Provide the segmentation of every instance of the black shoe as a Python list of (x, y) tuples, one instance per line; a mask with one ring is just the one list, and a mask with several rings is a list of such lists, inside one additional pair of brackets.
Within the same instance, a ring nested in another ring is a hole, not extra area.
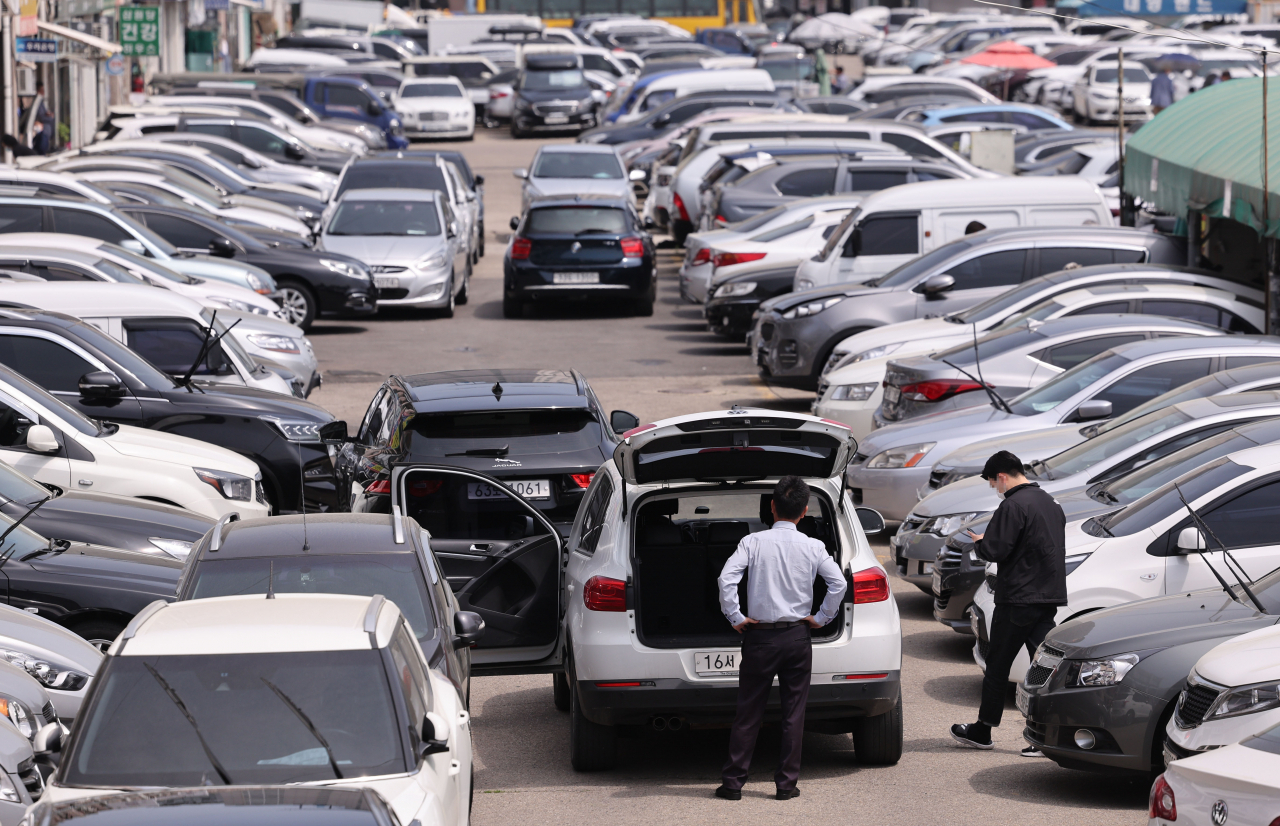
[(792, 790), (786, 791), (780, 789), (776, 790), (775, 799), (780, 800), (787, 800), (799, 797), (800, 796), (800, 792), (798, 788), (793, 788)]
[(970, 724), (953, 724), (950, 729), (950, 734), (953, 739), (962, 746), (984, 750), (989, 750), (993, 748), (993, 742), (988, 738), (985, 742), (975, 738), (977, 737), (969, 732)]
[(737, 801), (741, 799), (742, 793), (740, 789), (732, 789), (726, 786), (722, 785), (715, 790), (715, 796), (728, 800)]
[(1044, 752), (1037, 747), (1033, 746), (1029, 746), (1023, 749), (1022, 749), (1020, 753), (1022, 757), (1034, 758), (1045, 757)]

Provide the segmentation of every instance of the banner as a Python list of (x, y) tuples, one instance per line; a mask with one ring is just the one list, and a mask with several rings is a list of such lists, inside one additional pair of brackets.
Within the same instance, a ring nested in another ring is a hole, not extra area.
[(1170, 16), (1192, 14), (1224, 15), (1245, 13), (1249, 10), (1246, 0), (1086, 0), (1078, 5), (1078, 13), (1083, 17), (1121, 15), (1156, 16)]
[(53, 39), (43, 39), (20, 37), (16, 39), (16, 57), (17, 61), (34, 62), (56, 62), (58, 56), (57, 41)]
[(123, 54), (135, 56), (159, 56), (160, 21), (160, 11), (158, 6), (122, 6), (119, 10), (119, 31)]
[(19, 37), (27, 37), (37, 35), (37, 28), (39, 0), (20, 0), (19, 6), (20, 12), (16, 33)]

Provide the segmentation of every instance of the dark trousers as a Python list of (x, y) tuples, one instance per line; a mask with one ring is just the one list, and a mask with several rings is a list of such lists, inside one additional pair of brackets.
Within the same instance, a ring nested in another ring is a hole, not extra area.
[(801, 625), (786, 629), (745, 630), (741, 657), (736, 715), (730, 738), (729, 758), (722, 772), (724, 786), (740, 790), (748, 779), (750, 764), (774, 677), (778, 677), (782, 710), (781, 733), (781, 759), (774, 777), (778, 790), (790, 790), (796, 787), (800, 768), (805, 708), (809, 692), (812, 666), (812, 647), (808, 625)]
[(993, 612), (982, 692), (982, 699), (978, 717), (980, 722), (993, 727), (999, 726), (1004, 709), (1009, 671), (1019, 649), (1025, 646), (1031, 656), (1055, 625), (1054, 618), (1058, 607), (1051, 605), (1029, 605), (997, 604)]

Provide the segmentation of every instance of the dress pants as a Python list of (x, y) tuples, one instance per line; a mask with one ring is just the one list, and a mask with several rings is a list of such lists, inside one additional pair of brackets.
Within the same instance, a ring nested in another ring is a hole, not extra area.
[(778, 677), (782, 712), (781, 729), (781, 759), (774, 778), (777, 789), (787, 791), (796, 788), (800, 766), (806, 702), (809, 694), (812, 664), (812, 647), (809, 627), (803, 624), (789, 628), (752, 630), (750, 625), (744, 632), (740, 667), (736, 717), (731, 732), (728, 760), (722, 772), (723, 784), (730, 789), (741, 789), (747, 781), (753, 752), (774, 678)]
[(1003, 713), (1010, 669), (1019, 649), (1025, 646), (1031, 656), (1055, 625), (1054, 619), (1058, 606), (1035, 604), (1028, 605), (1010, 604), (997, 604), (993, 612), (982, 692), (978, 721), (994, 728), (999, 726)]

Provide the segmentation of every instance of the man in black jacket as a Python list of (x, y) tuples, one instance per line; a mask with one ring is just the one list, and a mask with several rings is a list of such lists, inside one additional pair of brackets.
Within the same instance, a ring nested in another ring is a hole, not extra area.
[[(1053, 626), (1057, 608), (1067, 603), (1065, 564), (1065, 515), (1051, 495), (1025, 478), (1022, 462), (1009, 451), (1000, 451), (989, 458), (981, 474), (1003, 499), (983, 535), (971, 533), (977, 557), (999, 564), (995, 588), (995, 608), (992, 616), (980, 710), (977, 723), (952, 725), (951, 736), (961, 745), (981, 749), (992, 749), (991, 728), (999, 726), (1002, 717), (1010, 669), (1019, 649), (1024, 646), (1032, 656)], [(1039, 749), (1026, 748), (1023, 756), (1041, 756)]]

